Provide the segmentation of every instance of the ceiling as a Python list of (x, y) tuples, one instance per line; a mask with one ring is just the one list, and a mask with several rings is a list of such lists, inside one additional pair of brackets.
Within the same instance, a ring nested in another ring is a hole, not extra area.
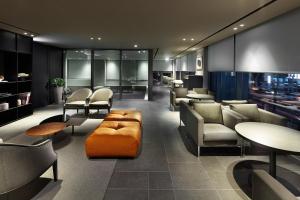
[[(133, 45), (137, 44), (140, 49), (159, 49), (155, 59), (162, 59), (184, 54), (192, 50), (195, 50), (211, 43), (229, 36), (239, 31), (243, 31), (262, 22), (300, 6), (300, 0), (279, 0), (275, 1), (267, 0), (174, 0), (130, 0), (126, 1), (118, 0), (87, 0), (83, 1), (69, 0), (53, 0), (49, 1), (33, 0), (11, 0), (7, 1), (0, 1), (0, 21), (3, 22), (0, 27), (21, 33), (25, 30), (36, 35), (35, 40), (48, 44), (64, 48), (125, 48), (134, 49)], [(241, 18), (260, 7), (269, 2), (274, 2), (257, 12), (216, 34), (216, 32)], [(244, 23), (245, 27), (237, 31), (233, 31), (232, 28), (240, 23)], [(94, 40), (89, 39), (94, 36)], [(101, 40), (96, 39), (101, 36)], [(186, 41), (181, 40), (186, 37)], [(211, 35), (212, 37), (206, 38)]]

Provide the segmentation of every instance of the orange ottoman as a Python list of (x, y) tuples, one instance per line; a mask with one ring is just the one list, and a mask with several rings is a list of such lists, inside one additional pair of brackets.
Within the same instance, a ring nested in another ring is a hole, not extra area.
[(99, 127), (95, 129), (93, 133), (88, 137), (85, 144), (86, 154), (89, 157), (136, 157), (138, 153), (139, 148), (141, 141), (141, 130), (139, 122), (119, 121), (103, 121)]
[(139, 122), (142, 127), (142, 117), (141, 112), (134, 110), (113, 110), (108, 114), (107, 115), (104, 120), (107, 121), (134, 121)]

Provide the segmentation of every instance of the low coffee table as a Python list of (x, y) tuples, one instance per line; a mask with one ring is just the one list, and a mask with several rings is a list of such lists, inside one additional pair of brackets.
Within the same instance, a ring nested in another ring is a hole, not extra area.
[(80, 117), (71, 117), (66, 123), (67, 126), (72, 126), (72, 136), (74, 133), (74, 127), (77, 126), (81, 126), (87, 119), (88, 118)]
[(35, 136), (50, 137), (54, 135), (63, 130), (66, 126), (67, 125), (63, 122), (50, 122), (48, 123), (44, 123), (33, 127), (27, 130), (26, 133), (29, 136)]

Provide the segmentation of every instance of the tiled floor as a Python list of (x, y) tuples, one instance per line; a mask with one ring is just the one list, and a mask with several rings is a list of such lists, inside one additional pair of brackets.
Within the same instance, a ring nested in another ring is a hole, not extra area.
[[(194, 200), (234, 200), (249, 199), (235, 179), (234, 174), (241, 179), (240, 183), (247, 183), (248, 178), (241, 168), (240, 173), (234, 173), (235, 165), (242, 161), (252, 160), (269, 161), (267, 156), (248, 156), (241, 158), (237, 156), (202, 156), (198, 158), (189, 152), (183, 142), (178, 130), (179, 120), (179, 113), (169, 111), (169, 89), (154, 87), (154, 101), (132, 100), (114, 101), (113, 108), (135, 108), (142, 111), (143, 117), (143, 141), (141, 153), (136, 159), (96, 159), (90, 160), (86, 158), (84, 150), (84, 141), (87, 136), (101, 121), (93, 118), (88, 120), (81, 126), (77, 128), (74, 136), (70, 139), (56, 145), (59, 161), (59, 177), (61, 181), (57, 183), (51, 181), (34, 199), (94, 199), (117, 200), (160, 200)], [(280, 156), (278, 160), (279, 165), (300, 174), (300, 162), (288, 156)], [(41, 116), (45, 117), (51, 114), (57, 114), (61, 110), (54, 109), (49, 111), (50, 107), (39, 111), (34, 116), (37, 121), (41, 121)], [(11, 127), (4, 127), (0, 129), (0, 135), (2, 130), (12, 137)], [(28, 125), (23, 125), (23, 131), (34, 124), (28, 121)], [(42, 176), (50, 178), (53, 174), (49, 171)], [(71, 129), (64, 132), (70, 133)]]

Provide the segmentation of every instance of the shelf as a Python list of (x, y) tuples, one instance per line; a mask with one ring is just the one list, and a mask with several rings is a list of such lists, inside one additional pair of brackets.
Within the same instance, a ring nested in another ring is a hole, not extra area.
[(0, 110), (0, 113), (6, 112), (12, 110), (17, 109), (17, 107), (12, 107), (6, 110)]
[(17, 106), (17, 108), (18, 108), (26, 106), (31, 106), (32, 104), (33, 103), (28, 103), (28, 104)]
[(24, 81), (18, 80), (17, 82), (19, 83), (32, 82), (32, 80), (22, 80)]

